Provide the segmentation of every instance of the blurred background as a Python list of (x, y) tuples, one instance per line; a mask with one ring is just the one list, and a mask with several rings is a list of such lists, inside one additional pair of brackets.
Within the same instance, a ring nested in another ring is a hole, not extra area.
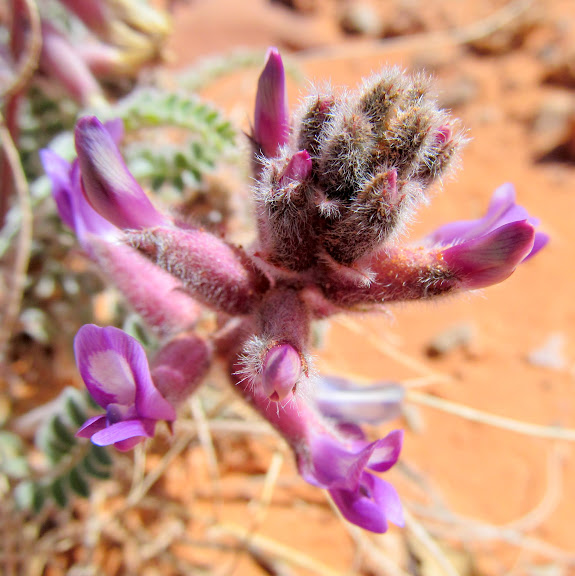
[[(400, 0), (173, 0), (169, 2), (107, 2), (111, 6), (138, 5), (140, 20), (124, 8), (109, 12), (115, 24), (106, 30), (91, 28), (62, 2), (6, 0), (0, 8), (0, 87), (3, 122), (1, 271), (0, 476), (0, 572), (7, 575), (367, 575), (504, 575), (560, 576), (575, 573), (575, 452), (575, 275), (575, 7), (572, 0), (506, 1)], [(71, 458), (51, 455), (42, 441), (63, 404), (82, 405), (71, 343), (76, 330), (86, 322), (118, 325), (143, 338), (141, 323), (97, 274), (59, 221), (38, 161), (38, 149), (50, 142), (64, 155), (73, 153), (70, 132), (77, 115), (89, 109), (107, 119), (119, 114), (128, 126), (126, 154), (135, 175), (163, 201), (185, 209), (202, 223), (241, 243), (252, 238), (246, 134), (249, 130), (257, 81), (269, 45), (279, 47), (286, 65), (291, 107), (314, 85), (354, 87), (366, 76), (389, 64), (433, 74), (438, 101), (460, 119), (470, 135), (460, 170), (419, 213), (408, 234), (414, 240), (447, 221), (481, 217), (496, 186), (512, 181), (520, 204), (539, 219), (552, 240), (539, 256), (521, 266), (510, 279), (485, 291), (434, 302), (394, 306), (379, 314), (339, 317), (322, 327), (315, 354), (321, 371), (368, 382), (401, 381), (408, 391), (401, 419), (371, 429), (374, 437), (399, 426), (407, 431), (400, 463), (385, 477), (395, 485), (409, 514), (408, 527), (379, 536), (362, 532), (339, 518), (322, 492), (305, 484), (297, 473), (290, 451), (268, 426), (238, 401), (216, 369), (177, 423), (173, 437), (163, 428), (155, 440), (129, 454), (95, 454), (101, 475), (60, 494), (56, 484)], [(97, 79), (97, 85), (70, 86), (60, 72), (73, 64), (52, 67), (45, 54), (49, 33), (40, 18), (77, 49)], [(23, 197), (9, 151), (13, 141), (29, 185)], [(86, 48), (94, 37), (117, 52)], [(35, 34), (44, 35), (44, 49), (34, 47)]]

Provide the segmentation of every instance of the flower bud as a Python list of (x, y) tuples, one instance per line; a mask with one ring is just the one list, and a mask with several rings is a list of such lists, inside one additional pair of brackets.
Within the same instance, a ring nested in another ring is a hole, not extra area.
[(75, 140), (84, 192), (93, 208), (106, 219), (121, 229), (139, 229), (157, 226), (168, 223), (168, 219), (155, 209), (146, 195), (129, 171), (112, 137), (98, 118), (86, 116), (78, 121), (75, 131)]
[(517, 221), (504, 225), (485, 235), (456, 245), (442, 252), (443, 260), (458, 280), (462, 288), (471, 290), (486, 287), (501, 282), (511, 275), (517, 266), (529, 255), (533, 248), (535, 236), (535, 231), (532, 225), (525, 221)]
[(268, 350), (262, 364), (262, 382), (263, 392), (273, 401), (281, 401), (287, 398), (292, 394), (297, 383), (302, 373), (302, 365), (299, 353), (290, 344), (281, 344)]
[(162, 396), (173, 406), (177, 408), (184, 400), (192, 394), (201, 383), (209, 368), (211, 357), (210, 349), (203, 339), (193, 333), (188, 333), (172, 340), (157, 352), (152, 362), (151, 371), (153, 381)]
[(98, 82), (84, 61), (79, 55), (74, 46), (48, 22), (42, 22), (42, 48), (39, 61), (39, 68), (41, 72), (60, 83), (70, 96), (83, 106), (96, 106), (106, 102), (103, 92)]
[(259, 78), (255, 105), (253, 139), (258, 147), (268, 159), (277, 156), (280, 147), (287, 143), (289, 136), (289, 114), (284, 69), (281, 57), (276, 48), (271, 48), (268, 52), (266, 64)]

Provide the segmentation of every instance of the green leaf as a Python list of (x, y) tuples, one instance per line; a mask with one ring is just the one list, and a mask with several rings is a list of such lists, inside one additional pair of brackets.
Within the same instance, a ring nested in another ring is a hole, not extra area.
[(36, 513), (40, 512), (45, 502), (45, 492), (44, 488), (35, 482), (30, 480), (26, 480), (19, 483), (14, 490), (14, 501), (19, 508), (23, 510), (32, 510)]
[(77, 440), (74, 435), (69, 429), (59, 416), (55, 416), (52, 420), (51, 425), (51, 430), (54, 434), (54, 438), (63, 446), (67, 446), (69, 449), (77, 444)]
[(68, 477), (69, 483), (73, 491), (80, 496), (84, 498), (88, 498), (90, 494), (90, 488), (88, 483), (79, 470), (77, 466), (70, 471)]
[(67, 479), (64, 477), (59, 477), (52, 482), (50, 486), (50, 493), (52, 497), (57, 504), (61, 508), (65, 508), (67, 505), (69, 500)]
[(94, 459), (92, 451), (82, 460), (82, 466), (85, 472), (90, 476), (100, 479), (109, 479), (111, 476), (110, 466), (105, 466), (100, 463)]
[(82, 426), (86, 421), (88, 417), (84, 410), (82, 406), (80, 406), (76, 399), (70, 397), (65, 400), (65, 412), (68, 417), (73, 424), (78, 427)]
[(104, 466), (108, 466), (108, 467), (112, 465), (113, 461), (111, 457), (106, 448), (99, 446), (91, 445), (91, 449), (90, 454), (93, 455), (96, 461)]

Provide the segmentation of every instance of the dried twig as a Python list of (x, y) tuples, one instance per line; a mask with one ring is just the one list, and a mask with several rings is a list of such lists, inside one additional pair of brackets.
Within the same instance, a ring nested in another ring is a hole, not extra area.
[(518, 434), (545, 439), (563, 440), (575, 443), (575, 430), (550, 426), (545, 426), (527, 423), (509, 418), (489, 413), (428, 394), (409, 389), (406, 393), (406, 401), (426, 406), (451, 414), (458, 416), (467, 420), (514, 432)]
[(431, 537), (425, 528), (408, 510), (404, 508), (404, 513), (406, 528), (412, 535), (428, 552), (435, 561), (445, 576), (458, 576), (457, 571), (438, 545)]
[[(22, 91), (29, 81), (37, 68), (40, 54), (42, 47), (42, 39), (40, 15), (35, 0), (18, 0), (25, 5), (30, 26), (30, 39), (28, 44), (28, 48), (23, 61), (15, 76), (10, 84), (6, 86), (0, 95), (0, 98), (6, 98), (14, 95)], [(22, 18), (23, 14), (12, 14), (12, 19)]]
[(17, 195), (21, 219), (20, 231), (15, 249), (14, 263), (11, 272), (6, 274), (5, 285), (9, 287), (1, 317), (0, 336), (0, 366), (4, 363), (6, 355), (6, 349), (19, 314), (20, 306), (26, 282), (27, 271), (30, 257), (32, 241), (32, 215), (28, 184), (20, 160), (18, 152), (1, 114), (0, 115), (0, 141), (12, 173)]
[(197, 426), (197, 430), (198, 438), (207, 458), (208, 470), (213, 485), (214, 493), (213, 501), (216, 521), (220, 517), (223, 504), (221, 486), (221, 481), (217, 457), (209, 424), (200, 400), (198, 396), (194, 395), (190, 400), (190, 405), (193, 417)]
[[(358, 576), (347, 572), (340, 572), (331, 568), (296, 549), (281, 544), (273, 540), (257, 535), (253, 535), (249, 540), (250, 546), (257, 550), (268, 554), (281, 560), (287, 564), (304, 569), (321, 576), (354, 576)], [(240, 541), (244, 541), (248, 534), (246, 529), (236, 525), (230, 524), (218, 525), (210, 530), (210, 535), (214, 538), (223, 538), (227, 536), (231, 536)]]

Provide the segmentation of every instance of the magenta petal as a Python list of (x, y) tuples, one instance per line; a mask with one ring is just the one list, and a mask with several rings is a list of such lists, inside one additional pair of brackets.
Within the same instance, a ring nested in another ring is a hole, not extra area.
[(284, 69), (281, 57), (276, 48), (271, 48), (268, 52), (266, 64), (259, 78), (255, 105), (253, 138), (260, 147), (265, 156), (269, 158), (276, 156), (280, 147), (287, 143), (289, 135), (289, 114)]
[(93, 435), (106, 427), (106, 415), (100, 415), (91, 418), (86, 421), (78, 430), (75, 435), (82, 438), (91, 438)]
[(89, 392), (97, 403), (104, 408), (111, 403), (127, 406), (134, 405), (136, 398), (136, 381), (148, 381), (152, 385), (147, 359), (143, 348), (136, 340), (117, 328), (111, 327), (103, 328), (93, 325), (85, 325), (78, 332), (74, 341), (76, 360), (79, 370)]
[(146, 377), (137, 379), (136, 403), (136, 410), (139, 416), (156, 420), (165, 420), (172, 421), (176, 419), (176, 413), (173, 407), (160, 393), (153, 383), (148, 369)]
[(147, 196), (128, 170), (112, 136), (97, 118), (86, 116), (78, 121), (75, 131), (75, 140), (80, 166), (83, 189), (90, 203), (98, 213), (121, 229), (137, 229), (151, 227), (168, 223), (167, 219), (154, 208)]
[(530, 253), (525, 257), (524, 261), (525, 261), (531, 258), (547, 245), (550, 239), (549, 235), (542, 232), (536, 232), (533, 247)]
[(346, 490), (330, 490), (330, 494), (336, 505), (344, 517), (350, 522), (364, 529), (377, 533), (385, 533), (388, 529), (388, 520), (400, 526), (404, 524), (401, 504), (396, 491), (390, 484), (368, 473), (364, 473), (361, 478), (360, 485), (357, 490), (352, 491)]
[(308, 151), (304, 150), (294, 154), (284, 169), (279, 181), (279, 186), (288, 186), (291, 182), (300, 183), (310, 176), (312, 168), (312, 161)]
[(104, 123), (104, 126), (107, 131), (116, 145), (119, 146), (124, 138), (125, 132), (123, 120), (120, 118), (114, 118)]
[(404, 435), (403, 430), (394, 430), (385, 437), (373, 443), (373, 449), (367, 465), (369, 469), (379, 472), (384, 472), (390, 469), (397, 461), (401, 451)]
[(304, 478), (310, 483), (319, 487), (330, 489), (335, 488), (349, 490), (355, 490), (372, 453), (375, 443), (356, 453), (349, 450), (341, 443), (325, 434), (319, 434), (311, 441), (311, 453), (312, 465), (311, 470), (303, 472)]
[(511, 275), (517, 266), (531, 251), (534, 245), (535, 231), (532, 225), (525, 221), (508, 223), (484, 236), (450, 247), (443, 252), (443, 258), (449, 268), (462, 282), (466, 289), (476, 289), (486, 287), (501, 282)]
[(89, 203), (82, 190), (78, 159), (73, 162), (70, 172), (71, 195), (72, 201), (75, 232), (83, 248), (90, 254), (89, 235), (94, 235), (109, 240), (114, 240), (119, 236), (120, 232), (117, 227), (100, 215)]
[(372, 489), (375, 501), (379, 504), (387, 520), (400, 527), (403, 527), (405, 523), (402, 505), (398, 494), (392, 484), (378, 477), (372, 476), (374, 480), (372, 484)]
[(59, 215), (63, 222), (69, 227), (74, 230), (75, 228), (73, 212), (71, 184), (70, 177), (71, 164), (50, 149), (42, 149), (39, 153), (41, 162), (45, 172), (52, 184), (52, 195), (56, 203)]
[(128, 420), (122, 421), (107, 427), (95, 433), (91, 439), (94, 444), (101, 446), (105, 446), (117, 443), (128, 439), (137, 438), (153, 437), (156, 423), (154, 420), (142, 419)]
[(441, 227), (428, 236), (428, 240), (433, 243), (444, 244), (460, 243), (487, 234), (508, 223), (526, 220), (535, 227), (538, 223), (535, 219), (530, 217), (526, 209), (515, 203), (515, 190), (513, 184), (507, 183), (496, 189), (492, 197), (487, 211), (484, 217), (474, 220), (466, 220), (450, 223)]

